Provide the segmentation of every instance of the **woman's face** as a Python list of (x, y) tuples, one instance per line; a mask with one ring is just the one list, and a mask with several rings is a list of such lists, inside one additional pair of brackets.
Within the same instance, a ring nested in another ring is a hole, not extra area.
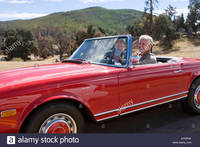
[(117, 41), (115, 45), (115, 49), (116, 48), (121, 51), (125, 48), (125, 43), (121, 41)]

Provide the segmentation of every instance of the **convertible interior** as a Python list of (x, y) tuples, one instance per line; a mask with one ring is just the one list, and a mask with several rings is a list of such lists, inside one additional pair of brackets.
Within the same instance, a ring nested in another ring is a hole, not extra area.
[(157, 62), (160, 63), (158, 62), (165, 63), (166, 63), (173, 59), (172, 57), (166, 57), (156, 56)]

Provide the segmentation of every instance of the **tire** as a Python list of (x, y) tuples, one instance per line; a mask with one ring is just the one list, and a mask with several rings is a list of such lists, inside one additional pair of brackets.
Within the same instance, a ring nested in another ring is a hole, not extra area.
[(78, 109), (72, 105), (71, 104), (61, 103), (60, 102), (58, 103), (46, 105), (41, 108), (31, 116), (31, 117), (26, 125), (25, 130), (24, 128), (24, 133), (32, 133), (49, 134), (53, 134), (60, 133), (58, 134), (65, 133), (74, 133), (74, 134), (78, 133), (82, 133), (84, 130), (84, 119), (82, 115)]
[(199, 78), (195, 80), (192, 84), (189, 90), (189, 93), (187, 99), (182, 103), (183, 109), (186, 113), (187, 112), (195, 114), (200, 114), (200, 78)]

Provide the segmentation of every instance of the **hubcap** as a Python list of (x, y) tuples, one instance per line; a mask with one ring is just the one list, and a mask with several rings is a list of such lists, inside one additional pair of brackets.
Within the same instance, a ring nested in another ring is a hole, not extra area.
[(194, 103), (197, 108), (200, 109), (200, 87), (199, 85), (195, 91), (194, 98)]
[(70, 116), (66, 114), (62, 113), (57, 113), (59, 114), (55, 114), (46, 119), (42, 125), (41, 126), (39, 130), (39, 133), (44, 134), (56, 134), (60, 133), (58, 134), (73, 133), (77, 133), (77, 127), (75, 122), (73, 118)]

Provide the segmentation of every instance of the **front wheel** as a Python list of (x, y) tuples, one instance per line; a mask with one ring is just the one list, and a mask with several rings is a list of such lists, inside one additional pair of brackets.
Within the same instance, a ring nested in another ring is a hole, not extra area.
[(30, 119), (28, 122), (24, 132), (27, 133), (31, 133), (50, 134), (56, 134), (75, 133), (79, 133), (83, 132), (84, 126), (84, 120), (82, 115), (78, 109), (72, 105), (63, 103), (57, 103), (53, 104), (47, 105), (38, 110)]
[(197, 114), (200, 114), (200, 78), (196, 80), (192, 83), (192, 84), (189, 91), (188, 98), (187, 97), (186, 101), (183, 102), (183, 107), (185, 111)]

